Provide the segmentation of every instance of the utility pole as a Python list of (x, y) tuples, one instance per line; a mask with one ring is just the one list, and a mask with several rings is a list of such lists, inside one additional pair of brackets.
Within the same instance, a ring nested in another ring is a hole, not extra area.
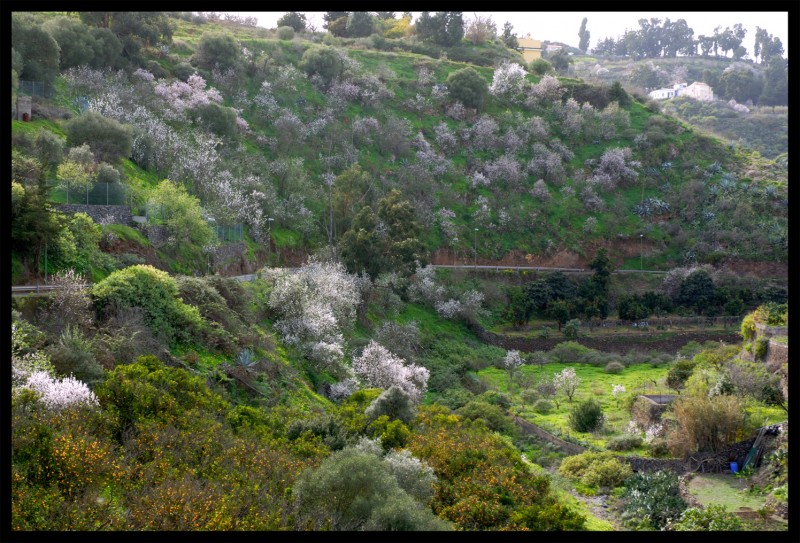
[(474, 228), (475, 233), (474, 250), (474, 267), (477, 268), (477, 243), (478, 227)]
[(274, 220), (271, 216), (267, 219), (268, 221), (268, 265), (270, 265), (271, 253), (271, 226), (273, 220)]
[(452, 241), (452, 242), (454, 249), (454, 267), (456, 266), (457, 262), (457, 250), (456, 245), (458, 242), (458, 238), (459, 237), (455, 236)]
[(640, 271), (644, 270), (643, 269), (643, 234), (640, 234)]

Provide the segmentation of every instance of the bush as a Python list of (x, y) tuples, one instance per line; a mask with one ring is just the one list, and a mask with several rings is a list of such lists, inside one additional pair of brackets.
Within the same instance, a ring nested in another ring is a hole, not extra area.
[(133, 139), (133, 128), (129, 125), (125, 125), (111, 118), (105, 117), (98, 113), (91, 111), (87, 112), (70, 120), (65, 123), (65, 130), (67, 134), (67, 147), (76, 147), (87, 143), (98, 159), (111, 163), (115, 162), (121, 158), (127, 158), (131, 155)]
[(684, 386), (687, 380), (692, 374), (697, 363), (689, 359), (678, 359), (668, 372), (666, 379), (666, 384), (671, 388), (675, 390), (681, 390)]
[(93, 285), (91, 293), (96, 309), (100, 311), (133, 307), (141, 307), (144, 311), (146, 323), (156, 333), (162, 333), (170, 340), (180, 339), (187, 340), (197, 337), (197, 333), (205, 326), (197, 308), (184, 303), (178, 299), (178, 292), (175, 280), (166, 273), (148, 265), (138, 265), (113, 272), (103, 280)]
[(233, 108), (227, 107), (214, 103), (209, 104), (195, 108), (194, 113), (200, 122), (200, 124), (213, 133), (224, 138), (236, 139), (239, 133), (237, 122), (237, 113)]
[(334, 48), (326, 46), (315, 46), (306, 50), (301, 59), (299, 66), (309, 76), (317, 74), (327, 83), (329, 83), (343, 72), (344, 66), (341, 58), (338, 53)]
[(744, 529), (743, 524), (739, 516), (732, 512), (728, 512), (725, 506), (716, 504), (712, 504), (704, 508), (690, 508), (685, 510), (681, 516), (678, 522), (672, 525), (672, 530), (679, 531), (740, 531)]
[(587, 451), (583, 453), (565, 458), (559, 468), (559, 473), (574, 481), (578, 481), (590, 487), (610, 487), (619, 486), (631, 475), (632, 471), (629, 465), (619, 460), (611, 452), (601, 452)]
[(534, 60), (529, 63), (529, 71), (537, 75), (541, 76), (547, 73), (552, 70), (552, 65), (545, 59), (540, 58)]
[(483, 420), (490, 429), (503, 434), (512, 435), (516, 432), (516, 427), (513, 422), (502, 408), (484, 401), (477, 400), (473, 400), (457, 410), (456, 413), (462, 417), (469, 420), (475, 420), (479, 419)]
[(552, 410), (554, 406), (553, 402), (545, 399), (536, 400), (532, 407), (534, 411), (540, 414), (547, 414)]
[(658, 471), (652, 473), (642, 472), (636, 473), (626, 480), (625, 489), (622, 494), (623, 506), (622, 518), (627, 526), (639, 530), (659, 530), (667, 525), (670, 520), (678, 518), (687, 506), (679, 493), (678, 476), (668, 471)]
[(609, 362), (604, 369), (605, 372), (611, 374), (618, 374), (623, 371), (625, 366), (619, 362)]
[(735, 442), (740, 431), (744, 428), (746, 417), (746, 412), (741, 400), (737, 396), (721, 395), (710, 397), (681, 397), (673, 403), (673, 409), (677, 422), (677, 427), (669, 434), (670, 448), (677, 457), (695, 451), (717, 451), (725, 446)]
[(446, 83), (449, 93), (453, 100), (461, 102), (464, 106), (474, 108), (480, 110), (488, 93), (488, 85), (481, 75), (473, 68), (467, 67), (451, 73), (447, 78)]
[(414, 403), (406, 392), (396, 385), (392, 385), (377, 398), (372, 402), (365, 412), (368, 420), (372, 421), (382, 416), (386, 416), (391, 420), (397, 419), (406, 424), (410, 424), (416, 415)]
[(763, 360), (766, 355), (769, 343), (769, 339), (764, 337), (760, 337), (756, 340), (753, 354), (754, 354), (756, 360)]
[(176, 78), (181, 81), (185, 81), (192, 75), (198, 71), (190, 63), (186, 62), (179, 62), (173, 69), (173, 73)]
[(606, 446), (609, 450), (618, 451), (629, 451), (642, 445), (643, 441), (642, 437), (635, 435), (625, 434), (612, 437), (612, 438), (607, 441)]
[(236, 39), (229, 34), (215, 33), (204, 33), (200, 39), (193, 60), (196, 65), (210, 70), (216, 66), (223, 68), (227, 68), (236, 67), (241, 57), (241, 53), (240, 46)]
[(565, 341), (557, 345), (549, 351), (549, 356), (551, 361), (566, 363), (579, 363), (583, 362), (586, 355), (593, 350), (573, 341)]
[(600, 428), (604, 422), (604, 418), (601, 405), (593, 399), (591, 399), (580, 403), (573, 408), (569, 416), (569, 423), (571, 428), (579, 432), (589, 432)]
[(277, 28), (276, 35), (281, 40), (291, 40), (294, 38), (295, 32), (293, 28), (289, 26), (282, 26)]

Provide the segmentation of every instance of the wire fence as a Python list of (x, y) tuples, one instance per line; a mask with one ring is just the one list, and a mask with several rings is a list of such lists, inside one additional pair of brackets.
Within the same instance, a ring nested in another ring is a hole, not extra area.
[(244, 237), (243, 234), (243, 224), (241, 223), (231, 225), (221, 225), (213, 227), (220, 241), (226, 242), (235, 242), (242, 241)]
[(51, 84), (40, 81), (19, 80), (18, 94), (43, 97), (50, 99), (54, 97), (54, 89)]
[(55, 203), (64, 204), (105, 205), (132, 205), (132, 195), (127, 186), (121, 183), (95, 183), (91, 185), (76, 184), (65, 181), (52, 180), (47, 183), (52, 188), (50, 192), (50, 200)]

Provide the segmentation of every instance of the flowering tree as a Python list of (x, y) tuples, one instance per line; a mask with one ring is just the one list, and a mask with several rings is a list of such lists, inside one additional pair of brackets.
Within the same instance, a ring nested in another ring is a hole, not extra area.
[(557, 390), (565, 394), (570, 402), (571, 402), (579, 384), (580, 384), (580, 379), (576, 374), (575, 370), (571, 367), (567, 367), (560, 372), (554, 373), (553, 382)]
[(514, 382), (513, 381), (514, 376), (519, 369), (523, 364), (523, 359), (522, 359), (518, 350), (511, 350), (507, 351), (506, 355), (503, 360), (502, 364), (508, 373), (510, 382)]
[(50, 374), (44, 371), (37, 371), (29, 375), (25, 383), (21, 388), (32, 390), (40, 394), (39, 400), (49, 409), (60, 410), (76, 405), (100, 406), (95, 395), (86, 384), (70, 376), (62, 379), (53, 378)]
[(617, 403), (618, 408), (622, 395), (626, 392), (626, 388), (620, 384), (612, 384), (612, 394)]
[(311, 261), (294, 273), (279, 269), (270, 269), (263, 273), (268, 281), (274, 285), (267, 304), (282, 317), (274, 324), (276, 329), (287, 343), (300, 347), (310, 359), (324, 367), (334, 370), (341, 370), (338, 365), (342, 358), (344, 341), (341, 330), (355, 320), (355, 311), (361, 299), (361, 293), (365, 286), (362, 279), (354, 275), (348, 274), (341, 263), (333, 263)]
[(366, 386), (387, 389), (394, 384), (406, 392), (413, 401), (418, 402), (423, 394), (427, 389), (427, 383), (429, 376), (429, 372), (426, 368), (412, 364), (406, 364), (404, 359), (395, 356), (384, 347), (372, 339), (360, 356), (354, 358), (352, 368), (354, 373)]
[(524, 68), (518, 64), (505, 61), (495, 70), (492, 83), (489, 88), (489, 93), (493, 96), (515, 102), (517, 98), (521, 96), (524, 91), (526, 82), (525, 77), (526, 72)]

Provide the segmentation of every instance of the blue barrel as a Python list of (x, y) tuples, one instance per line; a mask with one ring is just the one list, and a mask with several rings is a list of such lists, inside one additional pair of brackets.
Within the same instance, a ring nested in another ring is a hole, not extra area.
[(731, 472), (734, 474), (738, 472), (738, 463), (736, 462), (731, 462), (730, 465)]

